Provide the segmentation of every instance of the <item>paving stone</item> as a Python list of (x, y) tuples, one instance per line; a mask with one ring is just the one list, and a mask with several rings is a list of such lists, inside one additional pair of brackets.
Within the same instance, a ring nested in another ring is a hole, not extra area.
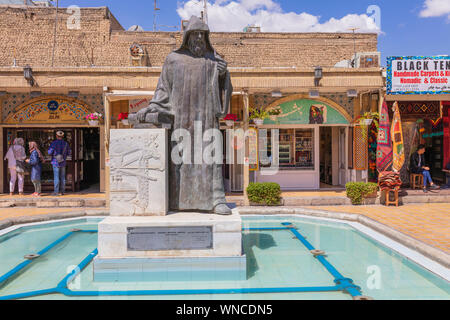
[(56, 201), (40, 201), (36, 202), (36, 207), (41, 208), (49, 208), (58, 207), (58, 202)]
[(106, 200), (96, 199), (85, 199), (84, 202), (84, 206), (87, 207), (102, 207), (106, 206)]
[(82, 207), (82, 201), (58, 201), (58, 206), (61, 207)]
[(12, 201), (7, 201), (3, 202), (0, 202), (0, 208), (4, 208), (13, 207), (15, 206), (15, 203)]

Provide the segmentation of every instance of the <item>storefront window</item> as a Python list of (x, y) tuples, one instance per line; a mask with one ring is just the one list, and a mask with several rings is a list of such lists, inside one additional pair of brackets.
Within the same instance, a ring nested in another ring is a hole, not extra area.
[[(279, 131), (278, 146), (279, 150), (278, 155), (278, 164), (281, 169), (308, 170), (315, 170), (314, 159), (314, 129), (310, 129), (275, 129)], [(277, 167), (276, 158), (273, 154), (272, 149), (273, 145), (272, 140), (274, 135), (272, 134), (272, 130), (260, 130), (260, 141), (259, 145), (260, 157), (260, 167)]]

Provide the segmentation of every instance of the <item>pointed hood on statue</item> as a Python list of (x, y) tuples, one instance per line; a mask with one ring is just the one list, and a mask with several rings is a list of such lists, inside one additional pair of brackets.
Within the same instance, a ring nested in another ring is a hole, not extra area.
[(189, 21), (187, 26), (185, 30), (184, 29), (183, 41), (181, 47), (176, 51), (183, 49), (188, 49), (188, 42), (189, 36), (192, 32), (197, 31), (201, 31), (206, 33), (206, 38), (205, 36), (206, 41), (207, 49), (211, 51), (211, 52), (215, 52), (215, 51), (210, 42), (209, 36), (210, 32), (208, 25), (204, 23), (201, 19), (195, 16), (192, 16)]

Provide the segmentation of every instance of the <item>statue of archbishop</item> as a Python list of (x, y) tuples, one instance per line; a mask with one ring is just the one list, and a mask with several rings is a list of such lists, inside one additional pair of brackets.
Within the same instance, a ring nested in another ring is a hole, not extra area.
[[(145, 122), (149, 114), (157, 114), (156, 119), (173, 119), (173, 130), (182, 129), (190, 133), (192, 151), (188, 160), (185, 156), (181, 164), (169, 160), (169, 201), (171, 210), (182, 211), (193, 211), (206, 212), (225, 215), (232, 214), (226, 203), (223, 183), (222, 168), (222, 163), (205, 163), (201, 154), (202, 161), (198, 162), (199, 156), (194, 153), (194, 140), (198, 143), (198, 139), (194, 139), (194, 128), (198, 131), (200, 125), (202, 137), (206, 130), (214, 129), (219, 130), (219, 119), (228, 113), (232, 92), (232, 86), (226, 62), (217, 54), (210, 43), (208, 26), (198, 18), (192, 16), (185, 30), (182, 44), (180, 48), (170, 53), (165, 60), (155, 94), (148, 107), (139, 111), (136, 116), (138, 121)], [(212, 142), (206, 142), (201, 138), (202, 151)], [(220, 135), (220, 142), (220, 149), (215, 149), (222, 151), (223, 142)], [(171, 141), (171, 151), (178, 143)]]

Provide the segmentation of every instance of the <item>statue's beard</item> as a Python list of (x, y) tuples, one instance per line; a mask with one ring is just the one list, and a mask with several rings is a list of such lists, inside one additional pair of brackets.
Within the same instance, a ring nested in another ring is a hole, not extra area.
[(189, 41), (188, 48), (189, 46), (189, 49), (195, 56), (200, 57), (205, 55), (206, 49), (206, 45), (204, 41), (200, 40), (192, 40), (194, 41)]

